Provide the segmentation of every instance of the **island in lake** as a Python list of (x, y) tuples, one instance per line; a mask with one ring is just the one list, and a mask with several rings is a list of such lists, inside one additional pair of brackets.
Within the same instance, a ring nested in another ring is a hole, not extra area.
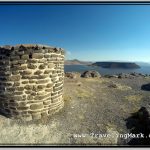
[(136, 69), (141, 67), (135, 63), (127, 62), (96, 62), (90, 65), (93, 66), (99, 66), (103, 68), (115, 68), (130, 69)]
[(65, 65), (83, 65), (94, 66), (98, 66), (104, 68), (115, 68), (130, 69), (137, 69), (141, 67), (135, 63), (131, 62), (110, 62), (112, 61), (108, 62), (95, 62), (85, 61), (81, 61), (77, 59), (72, 59), (74, 60), (65, 60)]

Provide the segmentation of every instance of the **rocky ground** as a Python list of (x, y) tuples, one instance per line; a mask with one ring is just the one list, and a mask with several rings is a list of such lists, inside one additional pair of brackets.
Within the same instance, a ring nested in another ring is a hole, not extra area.
[(106, 145), (129, 145), (130, 138), (125, 138), (126, 133), (131, 133), (130, 120), (131, 115), (139, 110), (143, 106), (148, 106), (150, 102), (150, 92), (140, 88), (142, 85), (150, 83), (150, 77), (139, 76), (132, 78), (101, 77), (93, 78), (81, 78), (80, 74), (76, 74), (73, 78), (66, 77), (64, 84), (64, 99), (65, 103), (64, 107), (61, 111), (54, 115), (50, 117), (35, 121), (25, 122), (18, 120), (14, 120), (7, 118), (2, 115), (0, 117), (0, 144), (3, 145), (57, 145)]

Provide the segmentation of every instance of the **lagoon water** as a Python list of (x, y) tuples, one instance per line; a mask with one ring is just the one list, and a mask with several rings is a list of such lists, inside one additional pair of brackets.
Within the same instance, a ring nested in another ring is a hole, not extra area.
[(81, 73), (88, 70), (93, 70), (97, 71), (102, 75), (110, 74), (110, 75), (114, 74), (123, 73), (128, 73), (135, 72), (139, 73), (148, 74), (150, 75), (150, 66), (139, 66), (142, 68), (136, 69), (120, 69), (104, 68), (96, 66), (92, 66), (80, 65), (65, 65), (64, 69), (66, 73), (67, 72), (79, 72)]

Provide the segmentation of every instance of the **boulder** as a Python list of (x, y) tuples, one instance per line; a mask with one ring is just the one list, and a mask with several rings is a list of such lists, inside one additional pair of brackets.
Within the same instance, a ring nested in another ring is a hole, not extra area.
[(139, 73), (139, 76), (145, 77), (145, 74)]
[(147, 119), (150, 119), (150, 111), (149, 107), (141, 107), (139, 110), (137, 116), (138, 114), (138, 118), (142, 121), (145, 120), (143, 121), (147, 121)]
[(135, 77), (141, 77), (139, 76), (144, 77), (147, 76), (145, 74), (133, 72), (134, 73), (131, 73), (129, 74)]
[(100, 72), (94, 71), (86, 71), (82, 73), (81, 76), (81, 77), (88, 78), (93, 77), (91, 78), (100, 77), (102, 76), (98, 73)]
[(65, 72), (65, 77), (72, 79), (75, 79), (76, 78), (76, 74), (72, 72)]
[(104, 75), (104, 77), (109, 78), (118, 78), (118, 75)]
[(146, 107), (141, 107), (137, 112), (133, 113), (132, 114), (130, 117), (125, 120), (126, 122), (127, 129), (129, 130), (131, 134), (140, 134), (138, 133), (142, 134), (142, 138), (128, 138), (127, 144), (130, 145), (150, 145), (150, 141), (148, 137), (149, 137), (150, 133), (150, 106), (148, 105), (144, 106)]
[(131, 74), (125, 73), (120, 73), (119, 75), (118, 73), (118, 78), (134, 78), (136, 76)]

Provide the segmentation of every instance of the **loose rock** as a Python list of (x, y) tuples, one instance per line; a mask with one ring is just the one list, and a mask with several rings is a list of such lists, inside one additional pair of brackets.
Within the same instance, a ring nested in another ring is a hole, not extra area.
[(81, 77), (88, 78), (93, 77), (91, 78), (97, 77), (101, 77), (101, 75), (96, 71), (86, 71), (82, 73), (81, 76)]
[(75, 79), (76, 78), (76, 74), (72, 72), (66, 72), (65, 75), (65, 77), (72, 79)]

